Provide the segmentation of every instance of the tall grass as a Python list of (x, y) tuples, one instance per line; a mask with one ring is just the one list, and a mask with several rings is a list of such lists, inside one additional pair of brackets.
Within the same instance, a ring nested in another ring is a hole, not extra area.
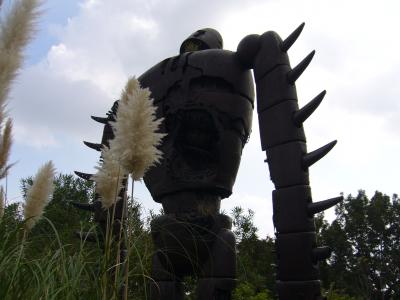
[[(65, 243), (50, 220), (45, 217), (39, 222), (52, 228), (52, 232), (24, 235), (25, 229), (24, 221), (6, 216), (0, 222), (0, 299), (8, 300), (23, 299), (116, 299), (125, 279), (124, 272), (117, 273), (112, 271), (116, 269), (115, 256), (111, 255), (107, 256), (103, 254), (103, 249), (100, 241), (93, 243), (88, 242), (84, 236), (80, 239), (76, 239), (75, 245)], [(153, 252), (149, 231), (132, 218), (129, 233), (132, 237), (130, 246), (128, 275), (130, 279), (128, 299), (149, 299), (143, 283), (149, 276), (150, 263)], [(104, 278), (106, 278), (106, 286), (104, 286)], [(90, 230), (95, 232), (95, 226)]]
[(86, 248), (83, 241), (80, 250), (76, 253), (72, 254), (68, 254), (68, 245), (63, 245), (60, 240), (56, 231), (54, 233), (56, 240), (49, 241), (41, 255), (33, 255), (30, 251), (34, 243), (34, 238), (20, 238), (25, 228), (19, 227), (13, 232), (6, 234), (8, 238), (7, 243), (2, 244), (1, 252), (0, 295), (0, 299), (80, 299), (80, 296), (85, 296), (91, 299), (96, 299), (96, 277), (95, 270), (92, 266), (95, 261), (91, 258), (93, 251)]

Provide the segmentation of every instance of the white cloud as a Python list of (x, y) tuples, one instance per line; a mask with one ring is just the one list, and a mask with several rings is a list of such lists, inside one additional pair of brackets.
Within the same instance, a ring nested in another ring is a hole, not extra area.
[[(12, 93), (11, 100), (9, 106), (16, 125), (17, 130), (14, 134), (18, 142), (30, 144), (34, 140), (41, 140), (43, 145), (52, 146), (62, 143), (65, 137), (75, 140), (80, 140), (85, 136), (89, 136), (97, 135), (96, 138), (100, 139), (100, 127), (90, 120), (90, 115), (98, 113), (103, 116), (109, 108), (111, 100), (98, 87), (87, 81), (80, 80), (75, 81), (67, 80), (59, 74), (51, 71), (46, 63), (41, 64), (25, 69), (19, 77), (18, 83)], [(30, 139), (26, 138), (26, 132), (29, 132)]]
[(17, 143), (24, 144), (33, 147), (37, 149), (42, 149), (46, 147), (54, 147), (59, 146), (59, 142), (58, 144), (56, 140), (49, 128), (39, 125), (34, 128), (35, 132), (34, 134), (25, 126), (18, 125), (13, 127), (13, 134)]

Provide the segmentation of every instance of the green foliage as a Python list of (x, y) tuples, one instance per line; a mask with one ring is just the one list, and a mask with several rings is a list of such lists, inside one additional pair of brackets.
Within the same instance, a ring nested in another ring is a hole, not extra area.
[[(79, 211), (69, 204), (69, 200), (87, 203), (93, 197), (93, 189), (92, 185), (71, 175), (59, 175), (55, 181), (55, 190), (52, 202), (47, 206), (43, 219), (35, 226), (31, 232), (25, 232), (18, 203), (7, 206), (4, 217), (0, 222), (0, 299), (116, 299), (120, 289), (125, 279), (125, 273), (120, 269), (114, 256), (107, 256), (103, 254), (102, 246), (97, 243), (90, 243), (76, 237), (74, 231), (82, 231), (95, 230), (95, 225), (89, 213)], [(147, 299), (148, 292), (146, 288), (149, 275), (151, 257), (153, 252), (150, 235), (141, 218), (141, 207), (134, 201), (130, 201), (128, 207), (130, 216), (128, 225), (129, 233), (126, 239), (129, 252), (128, 273), (129, 299)], [(22, 179), (22, 187), (24, 196), (31, 179)]]
[(252, 240), (257, 239), (257, 229), (254, 225), (253, 220), (254, 216), (254, 212), (249, 209), (246, 215), (241, 207), (235, 207), (232, 211), (233, 224), (234, 228), (233, 231), (235, 235), (237, 242), (239, 243), (244, 240)]
[(266, 289), (262, 291), (257, 291), (255, 287), (251, 284), (249, 283), (241, 282), (236, 288), (233, 294), (232, 300), (268, 300), (272, 299), (270, 295), (270, 291)]
[(323, 293), (327, 299), (328, 300), (357, 300), (357, 298), (346, 295), (334, 289), (334, 285), (332, 283), (330, 288), (327, 292), (323, 292)]
[(333, 249), (333, 254), (330, 260), (321, 266), (322, 274), (326, 289), (329, 283), (334, 283), (335, 288), (360, 299), (386, 299), (400, 297), (400, 227), (399, 223), (400, 215), (400, 205), (396, 194), (391, 198), (377, 191), (369, 200), (364, 191), (360, 191), (356, 197), (349, 195), (336, 209), (336, 219), (330, 224), (321, 220), (318, 224), (319, 228), (319, 238), (322, 244), (326, 244)]
[(148, 299), (148, 295), (149, 291), (147, 289), (149, 278), (152, 278), (150, 273), (152, 257), (154, 252), (150, 231), (148, 227), (146, 227), (141, 214), (141, 207), (139, 203), (133, 200), (128, 204), (128, 213), (129, 217), (128, 224), (127, 248), (129, 252), (129, 295), (128, 299)]
[(56, 242), (59, 246), (57, 250), (50, 240), (40, 239), (44, 242), (41, 255), (35, 254), (36, 258), (31, 258), (31, 245), (35, 239), (35, 236), (30, 237), (24, 230), (22, 222), (15, 228), (4, 228), (4, 221), (0, 226), (1, 239), (0, 248), (0, 255), (1, 259), (0, 266), (0, 299), (79, 299), (80, 295), (93, 294), (96, 288), (93, 284), (88, 285), (86, 289), (82, 289), (82, 281), (93, 282), (96, 275), (93, 268), (93, 260), (92, 251), (84, 248), (83, 242), (80, 250), (72, 255), (67, 255), (66, 246), (61, 245), (58, 235), (55, 233)]
[[(89, 243), (75, 237), (74, 231), (95, 231), (96, 227), (90, 214), (76, 209), (69, 204), (70, 200), (86, 203), (93, 199), (93, 186), (87, 182), (69, 175), (59, 175), (55, 180), (55, 190), (52, 202), (47, 207), (43, 217), (29, 234), (25, 233), (19, 204), (11, 204), (6, 207), (4, 216), (0, 223), (0, 299), (116, 299), (124, 280), (128, 275), (129, 299), (148, 299), (148, 283), (150, 276), (151, 259), (154, 252), (148, 223), (155, 215), (151, 215), (146, 222), (142, 217), (140, 205), (135, 201), (128, 201), (129, 217), (126, 242), (129, 253), (128, 274), (124, 273), (115, 259), (115, 255), (104, 255), (102, 248), (98, 243)], [(335, 219), (330, 225), (324, 218), (323, 214), (317, 215), (315, 219), (319, 244), (329, 245), (333, 250), (333, 255), (327, 262), (320, 265), (325, 290), (324, 294), (328, 300), (399, 299), (400, 291), (400, 227), (398, 221), (400, 217), (400, 206), (397, 194), (391, 198), (378, 192), (370, 199), (361, 190), (356, 197), (348, 196), (343, 203), (337, 206)], [(233, 295), (233, 300), (256, 300), (276, 298), (274, 270), (274, 242), (273, 238), (260, 239), (253, 221), (254, 213), (237, 207), (232, 212), (234, 231), (237, 241), (237, 265), (238, 283)], [(187, 299), (195, 299), (196, 282), (194, 278), (186, 278), (184, 283)], [(22, 179), (22, 189), (24, 194), (32, 179)]]
[[(79, 232), (84, 228), (90, 228), (94, 226), (91, 219), (91, 215), (77, 209), (70, 204), (71, 201), (86, 203), (90, 202), (93, 198), (93, 183), (77, 178), (72, 175), (60, 174), (55, 178), (54, 183), (55, 188), (52, 199), (45, 209), (43, 220), (39, 221), (30, 234), (31, 240), (29, 253), (33, 255), (36, 253), (40, 256), (43, 250), (43, 245), (58, 248), (58, 246), (55, 242), (55, 232), (57, 233), (63, 245), (70, 245), (67, 249), (73, 253), (79, 250), (79, 245), (76, 241), (75, 232)], [(21, 179), (21, 189), (25, 199), (27, 190), (32, 183), (32, 178)], [(50, 223), (45, 221), (46, 217), (55, 228), (53, 231)]]
[(253, 223), (254, 212), (250, 210), (246, 214), (241, 207), (235, 207), (232, 212), (233, 223), (234, 227), (233, 231), (236, 237), (237, 243), (237, 271), (239, 284), (235, 292), (236, 297), (246, 297), (244, 295), (255, 297), (264, 293), (271, 294), (275, 294), (275, 282), (273, 266), (274, 264), (274, 240), (268, 237), (265, 239), (259, 239), (257, 235), (257, 229)]

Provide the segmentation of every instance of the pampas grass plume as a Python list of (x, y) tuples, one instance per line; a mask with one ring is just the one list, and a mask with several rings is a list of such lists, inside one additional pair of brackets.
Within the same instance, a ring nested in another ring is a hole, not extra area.
[(27, 191), (27, 195), (26, 202), (24, 206), (24, 215), (26, 222), (26, 227), (28, 230), (32, 229), (37, 222), (41, 217), (43, 213), (45, 207), (49, 202), (53, 192), (54, 188), (54, 184), (53, 184), (55, 173), (55, 169), (51, 160), (40, 168), (34, 178), (33, 183)]
[(126, 172), (131, 174), (134, 180), (139, 180), (151, 166), (159, 162), (162, 156), (161, 151), (157, 148), (165, 134), (156, 133), (163, 119), (156, 119), (155, 115), (156, 109), (153, 104), (153, 99), (150, 98), (150, 93), (149, 89), (142, 89), (137, 79), (133, 77), (128, 80), (125, 88), (122, 93), (116, 116), (116, 120), (113, 124), (115, 138), (110, 141), (110, 146), (121, 166)]
[(108, 209), (118, 200), (118, 196), (120, 191), (122, 187), (122, 181), (127, 175), (122, 169), (114, 155), (113, 151), (106, 147), (102, 148), (102, 160), (97, 168), (97, 173), (93, 175), (93, 179), (96, 183), (96, 192), (100, 195), (100, 200), (104, 209)]
[[(0, 135), (0, 179), (4, 178), (12, 165), (7, 165), (12, 141), (11, 135), (12, 125), (11, 119), (8, 119), (5, 124), (4, 132), (3, 133), (4, 120), (7, 116), (5, 110), (7, 97), (9, 93), (11, 84), (15, 78), (18, 70), (22, 66), (24, 48), (26, 47), (34, 32), (35, 22), (39, 14), (38, 9), (40, 5), (40, 0), (19, 0), (13, 2), (12, 6), (9, 12), (0, 18)], [(3, 1), (0, 1), (0, 8), (2, 8)]]
[(34, 33), (34, 26), (39, 14), (38, 9), (40, 4), (40, 0), (19, 0), (14, 2), (10, 11), (2, 21), (0, 25), (0, 107), (3, 113), (4, 107), (11, 83), (17, 74), (17, 70), (21, 67), (24, 49)]

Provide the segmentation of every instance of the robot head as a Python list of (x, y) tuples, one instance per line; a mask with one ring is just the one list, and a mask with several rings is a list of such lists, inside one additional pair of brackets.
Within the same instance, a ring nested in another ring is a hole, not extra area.
[(197, 31), (189, 36), (182, 44), (180, 48), (180, 54), (187, 52), (203, 50), (210, 49), (223, 49), (223, 41), (221, 36), (217, 30), (209, 28), (205, 28)]

